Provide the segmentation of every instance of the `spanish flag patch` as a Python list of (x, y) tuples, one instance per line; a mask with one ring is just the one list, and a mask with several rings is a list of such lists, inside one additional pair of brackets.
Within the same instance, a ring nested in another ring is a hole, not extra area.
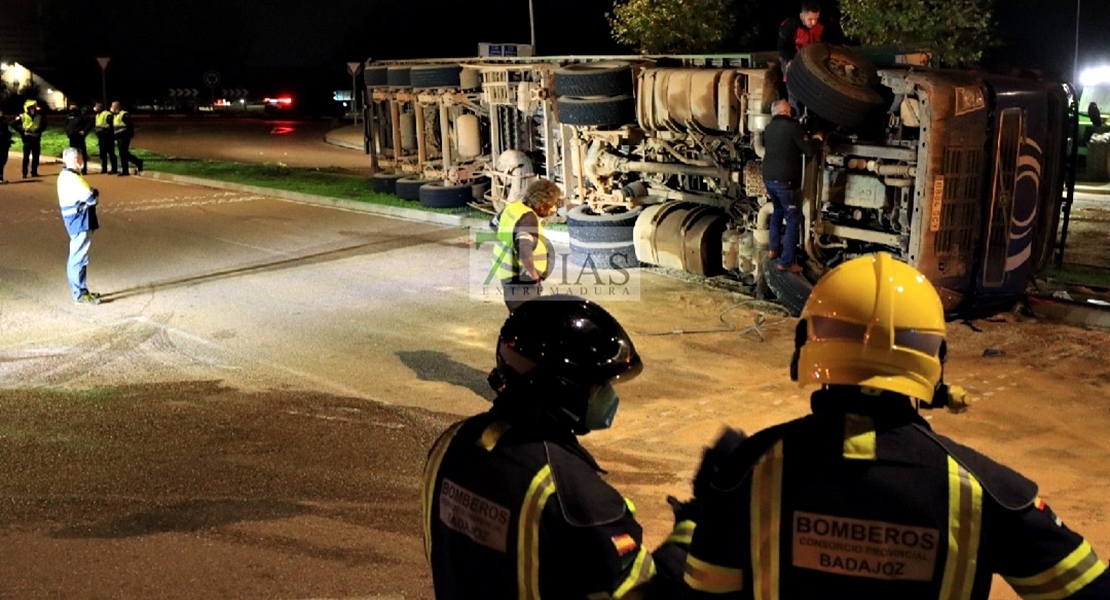
[(1057, 526), (1062, 526), (1062, 521), (1048, 506), (1038, 495), (1033, 503), (1036, 509), (1047, 514)]
[(630, 534), (622, 534), (621, 535), (610, 537), (617, 551), (618, 555), (623, 555), (629, 552), (636, 550), (637, 544)]

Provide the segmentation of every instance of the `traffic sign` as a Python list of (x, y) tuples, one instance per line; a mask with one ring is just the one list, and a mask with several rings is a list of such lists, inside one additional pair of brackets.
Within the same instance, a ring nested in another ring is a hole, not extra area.
[(362, 63), (360, 62), (347, 62), (348, 71), (350, 75), (354, 76), (358, 73)]
[(96, 59), (98, 63), (102, 70), (106, 68), (110, 60), (110, 57), (97, 57)]
[(203, 78), (206, 85), (213, 87), (219, 84), (220, 78), (219, 73), (213, 70), (209, 70), (204, 73)]
[(226, 89), (221, 89), (221, 96), (228, 98), (243, 98), (248, 96), (250, 92), (246, 89), (240, 88), (234, 88), (230, 89), (224, 88)]

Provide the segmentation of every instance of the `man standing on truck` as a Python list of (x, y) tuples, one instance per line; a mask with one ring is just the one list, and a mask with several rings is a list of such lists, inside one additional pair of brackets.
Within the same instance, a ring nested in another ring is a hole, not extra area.
[(690, 547), (684, 580), (690, 588), (689, 599), (777, 598), (783, 600), (819, 597), (987, 600), (995, 572), (1023, 598), (1089, 600), (1110, 598), (1110, 573), (1084, 537), (1068, 528), (1038, 494), (1037, 485), (1014, 471), (934, 431), (917, 409), (945, 407), (958, 412), (968, 407), (964, 392), (943, 382), (947, 328), (941, 300), (933, 285), (916, 269), (882, 252), (847, 261), (824, 275), (814, 287), (798, 321), (790, 370), (792, 380), (822, 388), (811, 395), (811, 415), (763, 430), (740, 443), (714, 479)]
[(775, 268), (783, 272), (799, 273), (803, 270), (795, 262), (795, 252), (798, 244), (801, 213), (801, 182), (803, 169), (802, 157), (810, 158), (815, 155), (821, 137), (820, 133), (814, 134), (813, 139), (807, 140), (802, 127), (791, 115), (791, 105), (785, 100), (778, 100), (772, 106), (773, 117), (763, 133), (765, 150), (762, 166), (762, 175), (769, 199), (775, 205), (770, 224), (768, 258), (775, 261)]
[[(802, 47), (817, 42), (836, 43), (838, 36), (832, 30), (820, 22), (821, 5), (815, 0), (807, 0), (802, 3), (799, 16), (786, 19), (779, 26), (777, 47), (784, 84), (786, 80), (788, 67)], [(799, 108), (791, 97), (790, 104), (797, 112)]]

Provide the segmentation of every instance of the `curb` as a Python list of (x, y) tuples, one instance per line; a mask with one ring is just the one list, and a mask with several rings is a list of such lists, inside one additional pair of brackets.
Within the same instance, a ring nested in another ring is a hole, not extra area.
[(340, 129), (336, 129), (325, 134), (324, 141), (332, 145), (361, 152), (366, 152), (363, 143), (356, 143), (344, 140), (337, 135), (332, 134)]
[[(380, 216), (410, 221), (423, 222), (458, 228), (488, 230), (488, 220), (469, 217), (428, 212), (420, 209), (378, 205), (346, 199), (295, 192), (286, 190), (226, 182), (145, 170), (142, 177), (162, 181), (248, 193), (288, 201), (373, 214)], [(544, 232), (550, 241), (563, 244), (569, 244), (569, 233), (565, 231), (553, 231), (549, 230)]]

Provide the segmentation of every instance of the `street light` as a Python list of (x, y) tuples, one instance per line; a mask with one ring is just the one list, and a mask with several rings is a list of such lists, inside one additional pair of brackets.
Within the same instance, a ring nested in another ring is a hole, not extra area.
[(535, 24), (534, 15), (533, 0), (529, 0), (529, 11), (530, 33), (530, 43), (533, 56), (537, 56), (536, 47), (536, 43)]

